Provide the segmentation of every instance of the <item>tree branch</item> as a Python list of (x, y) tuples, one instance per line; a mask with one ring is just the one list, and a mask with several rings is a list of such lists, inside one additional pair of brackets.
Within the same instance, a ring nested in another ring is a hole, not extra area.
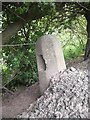
[(29, 11), (29, 12), (26, 13), (20, 16), (21, 17), (25, 20), (26, 21), (24, 21), (19, 18), (18, 19), (18, 20), (13, 23), (9, 24), (6, 29), (2, 32), (2, 44), (4, 44), (8, 42), (10, 38), (14, 36), (20, 29), (22, 27), (28, 22), (34, 20), (39, 19), (48, 14), (48, 13), (45, 9), (45, 11), (40, 10), (40, 8), (36, 6), (36, 7), (34, 10), (32, 6)]

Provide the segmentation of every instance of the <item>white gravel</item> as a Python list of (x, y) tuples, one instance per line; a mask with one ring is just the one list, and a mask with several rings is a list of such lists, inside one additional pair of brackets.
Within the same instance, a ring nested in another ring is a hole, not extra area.
[[(88, 94), (89, 94), (88, 88), (89, 82), (89, 78), (87, 66), (85, 66), (87, 64), (85, 63), (82, 63), (80, 68), (80, 64), (78, 68), (73, 67), (69, 68), (63, 72), (62, 73), (58, 73), (53, 77), (51, 78), (50, 83), (50, 87), (45, 91), (44, 95), (40, 97), (37, 101), (30, 105), (30, 106), (26, 111), (22, 113), (17, 116), (19, 118), (88, 118), (88, 104), (89, 98)], [(82, 65), (83, 64), (85, 64), (84, 67), (84, 69), (81, 69)]]

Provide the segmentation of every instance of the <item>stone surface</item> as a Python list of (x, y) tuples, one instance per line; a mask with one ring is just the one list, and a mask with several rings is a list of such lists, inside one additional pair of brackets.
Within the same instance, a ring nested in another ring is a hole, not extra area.
[(88, 96), (88, 83), (89, 79), (88, 73), (87, 64), (88, 63), (84, 62), (80, 64), (79, 64), (77, 68), (72, 67), (68, 69), (61, 73), (60, 72), (53, 76), (50, 80), (50, 87), (45, 91), (43, 96), (40, 97), (37, 101), (30, 105), (30, 106), (25, 112), (18, 115), (18, 118), (89, 118), (90, 116), (90, 115), (88, 112), (88, 100), (90, 99)]
[(43, 93), (49, 85), (50, 79), (52, 76), (59, 72), (64, 70), (65, 68), (66, 70), (66, 67), (64, 59), (63, 52), (61, 47), (60, 40), (56, 37), (52, 35), (44, 35), (46, 36), (41, 36), (43, 37), (39, 38), (36, 44), (36, 56), (37, 60), (38, 72), (39, 75), (40, 89), (42, 95)]

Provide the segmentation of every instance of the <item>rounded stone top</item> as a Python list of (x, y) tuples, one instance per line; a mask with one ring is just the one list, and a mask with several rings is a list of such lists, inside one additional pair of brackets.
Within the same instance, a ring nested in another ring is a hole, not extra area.
[(46, 35), (41, 36), (38, 40), (43, 40), (41, 39), (46, 40), (47, 40), (48, 37), (48, 40), (58, 39), (58, 37), (54, 35), (50, 34), (48, 34)]

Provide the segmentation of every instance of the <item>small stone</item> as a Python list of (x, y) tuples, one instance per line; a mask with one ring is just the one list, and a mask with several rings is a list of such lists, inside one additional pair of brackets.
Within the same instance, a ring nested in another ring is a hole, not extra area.
[(71, 71), (75, 71), (77, 70), (73, 67), (71, 67), (70, 69)]
[(22, 114), (22, 118), (28, 118), (29, 117), (28, 113), (24, 112)]

